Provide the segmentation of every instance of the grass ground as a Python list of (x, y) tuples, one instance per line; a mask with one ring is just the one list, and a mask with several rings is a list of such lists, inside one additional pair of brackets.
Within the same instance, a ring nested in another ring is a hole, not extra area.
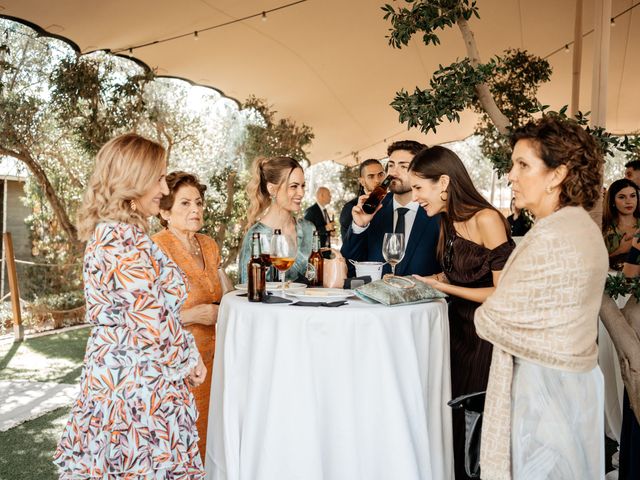
[[(21, 343), (0, 345), (0, 380), (23, 380), (55, 382), (72, 384), (78, 382), (81, 371), (86, 343), (91, 328), (82, 328), (29, 339)], [(52, 459), (53, 453), (62, 430), (67, 420), (69, 408), (60, 408), (31, 421), (22, 424), (5, 432), (0, 432), (0, 480), (53, 480), (58, 478)]]
[(48, 413), (34, 420), (24, 423), (5, 432), (0, 432), (0, 449), (2, 453), (0, 457), (0, 480), (54, 480), (58, 478), (57, 472), (52, 460), (53, 454), (62, 430), (66, 424), (69, 408), (61, 408)]
[(82, 328), (33, 338), (19, 343), (12, 343), (0, 345), (0, 380), (17, 380), (44, 381), (63, 383), (74, 383), (78, 381), (81, 372), (83, 359), (90, 328)]

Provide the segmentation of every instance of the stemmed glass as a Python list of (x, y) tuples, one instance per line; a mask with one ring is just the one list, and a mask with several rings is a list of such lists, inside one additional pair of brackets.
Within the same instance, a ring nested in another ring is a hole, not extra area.
[(383, 240), (382, 253), (387, 263), (391, 264), (392, 272), (392, 276), (395, 276), (395, 266), (402, 261), (405, 253), (404, 233), (385, 233)]
[(285, 272), (291, 268), (295, 262), (297, 251), (297, 246), (295, 240), (289, 236), (278, 233), (274, 233), (271, 238), (270, 245), (270, 253), (271, 263), (279, 272), (281, 283), (282, 294), (284, 295), (285, 285)]

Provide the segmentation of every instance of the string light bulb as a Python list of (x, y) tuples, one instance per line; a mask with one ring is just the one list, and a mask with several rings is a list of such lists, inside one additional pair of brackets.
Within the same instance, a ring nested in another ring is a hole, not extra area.
[(570, 50), (569, 45), (567, 44), (565, 44), (564, 50), (566, 51), (564, 52), (569, 52)]
[(615, 18), (611, 18), (610, 22), (610, 26), (613, 27), (617, 26), (616, 25), (615, 20)]
[(133, 48), (129, 48), (128, 51), (130, 55), (133, 54)]
[(261, 18), (263, 22), (267, 20), (267, 16), (265, 11), (262, 11)]
[(194, 31), (194, 40), (198, 40), (199, 36), (198, 35), (198, 31)]

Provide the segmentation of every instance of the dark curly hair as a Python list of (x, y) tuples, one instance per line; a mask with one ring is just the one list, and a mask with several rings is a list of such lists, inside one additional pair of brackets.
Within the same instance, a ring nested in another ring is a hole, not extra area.
[(593, 207), (601, 194), (603, 158), (601, 151), (593, 137), (575, 121), (554, 116), (546, 115), (540, 119), (529, 123), (514, 131), (510, 139), (512, 149), (519, 140), (528, 140), (532, 142), (537, 154), (544, 162), (549, 169), (554, 169), (561, 165), (566, 165), (568, 173), (560, 187), (559, 206), (581, 206), (588, 210)]
[(411, 140), (401, 140), (392, 143), (388, 146), (387, 151), (387, 156), (390, 156), (394, 151), (401, 150), (409, 151), (411, 153), (415, 156), (418, 153), (427, 147), (427, 146), (419, 142)]
[[(160, 210), (170, 211), (174, 205), (176, 192), (183, 186), (191, 186), (195, 188), (199, 191), (202, 200), (204, 201), (204, 193), (208, 187), (201, 183), (196, 175), (181, 171), (174, 171), (167, 175), (166, 180), (170, 194), (163, 196), (160, 202)], [(159, 213), (157, 216), (162, 226), (166, 228), (168, 227), (168, 223)]]

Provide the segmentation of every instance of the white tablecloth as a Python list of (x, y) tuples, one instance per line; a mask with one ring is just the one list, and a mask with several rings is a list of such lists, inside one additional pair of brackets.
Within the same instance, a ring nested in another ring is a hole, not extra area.
[(219, 314), (206, 454), (207, 479), (252, 480), (413, 480), (453, 478), (451, 412), (446, 403), (450, 398), (449, 334), (446, 303), (442, 301), (408, 306), (384, 307), (352, 299), (348, 305), (336, 308), (257, 304), (230, 292), (223, 299)]

